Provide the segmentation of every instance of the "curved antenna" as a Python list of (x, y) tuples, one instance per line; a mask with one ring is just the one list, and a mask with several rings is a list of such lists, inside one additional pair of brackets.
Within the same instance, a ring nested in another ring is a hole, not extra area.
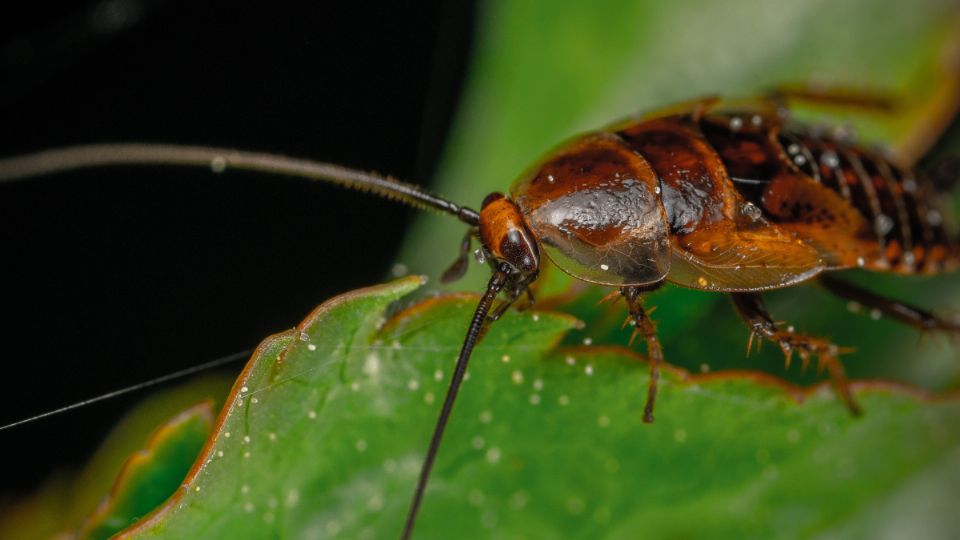
[(139, 143), (107, 143), (53, 149), (0, 160), (0, 182), (18, 180), (35, 176), (92, 167), (135, 165), (182, 166), (196, 166), (209, 168), (217, 174), (230, 168), (305, 178), (335, 184), (355, 190), (368, 192), (417, 208), (434, 210), (452, 215), (466, 223), (475, 226), (479, 224), (479, 214), (475, 211), (452, 202), (414, 185), (380, 174), (360, 171), (337, 165), (273, 154), (211, 147)]
[(465, 374), (472, 351), (480, 336), (492, 304), (507, 281), (507, 272), (502, 268), (498, 268), (491, 278), (484, 294), (478, 304), (461, 349), (452, 378), (425, 457), (411, 505), (409, 509), (401, 539), (408, 540), (411, 536), (433, 464), (455, 400)]

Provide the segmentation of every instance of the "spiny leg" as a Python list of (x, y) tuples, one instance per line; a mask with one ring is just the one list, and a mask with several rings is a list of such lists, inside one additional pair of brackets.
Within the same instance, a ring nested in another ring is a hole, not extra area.
[(922, 309), (914, 307), (900, 301), (889, 299), (838, 278), (828, 275), (823, 275), (818, 279), (821, 285), (830, 292), (842, 298), (856, 302), (871, 310), (877, 310), (884, 315), (915, 328), (922, 332), (935, 331), (943, 331), (955, 336), (960, 334), (960, 322), (947, 320)]
[(643, 308), (640, 297), (644, 290), (637, 287), (624, 287), (619, 290), (626, 302), (629, 314), (627, 321), (632, 323), (635, 327), (630, 339), (631, 346), (638, 334), (646, 340), (647, 353), (650, 364), (650, 372), (647, 397), (643, 418), (644, 422), (650, 423), (654, 421), (654, 411), (660, 372), (659, 368), (664, 359), (661, 345), (656, 335), (656, 328), (654, 323)]
[(842, 364), (839, 359), (842, 350), (827, 339), (797, 333), (779, 328), (768, 312), (760, 296), (754, 293), (732, 293), (731, 297), (739, 314), (754, 336), (770, 340), (778, 345), (785, 354), (788, 368), (794, 350), (801, 358), (805, 368), (808, 364), (811, 356), (817, 356), (820, 369), (826, 368), (837, 391), (853, 415), (861, 415), (861, 409), (854, 399)]

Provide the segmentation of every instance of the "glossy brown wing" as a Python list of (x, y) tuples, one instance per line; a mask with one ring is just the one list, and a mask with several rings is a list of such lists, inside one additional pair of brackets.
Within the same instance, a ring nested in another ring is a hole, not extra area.
[[(785, 149), (780, 143), (782, 123), (762, 124), (732, 122), (733, 116), (723, 114), (705, 116), (700, 123), (704, 135), (720, 156), (734, 185), (742, 196), (762, 210), (763, 215), (792, 237), (805, 242), (818, 252), (827, 269), (849, 268), (878, 260), (882, 253), (882, 246), (864, 215), (852, 201), (856, 196), (846, 199), (837, 190), (831, 189), (815, 164), (823, 158), (808, 146), (789, 146)], [(853, 186), (844, 175), (834, 180), (837, 186), (847, 185), (854, 194), (864, 192), (858, 176)], [(870, 198), (863, 194), (861, 204), (868, 205)]]
[(675, 240), (674, 258), (669, 281), (682, 286), (708, 290), (728, 292), (761, 291), (789, 286), (808, 280), (823, 271), (827, 267), (816, 251), (805, 243), (780, 232), (777, 226), (764, 224), (752, 229), (726, 222), (722, 222), (710, 227), (703, 228)]
[(665, 213), (660, 200), (657, 177), (647, 162), (613, 133), (594, 133), (580, 138), (556, 151), (511, 186), (511, 195), (520, 209), (529, 227), (538, 237), (542, 249), (561, 270), (581, 280), (612, 286), (640, 286), (661, 282), (670, 268), (670, 245)]
[(823, 270), (826, 266), (816, 250), (797, 240), (763, 217), (760, 209), (744, 199), (727, 176), (724, 163), (700, 132), (693, 114), (665, 117), (621, 126), (620, 136), (649, 161), (660, 177), (664, 204), (673, 237), (673, 263), (668, 280), (682, 286), (717, 291), (753, 291), (782, 287), (806, 280)]

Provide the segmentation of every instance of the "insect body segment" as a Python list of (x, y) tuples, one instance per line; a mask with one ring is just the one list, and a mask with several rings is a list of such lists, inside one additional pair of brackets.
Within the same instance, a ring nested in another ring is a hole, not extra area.
[(579, 279), (609, 286), (646, 285), (663, 281), (670, 267), (669, 236), (665, 213), (660, 200), (660, 187), (656, 174), (647, 161), (616, 136), (608, 133), (594, 133), (577, 140), (560, 150), (511, 186), (511, 193), (549, 258), (562, 270)]
[(621, 127), (618, 133), (637, 152), (648, 157), (659, 177), (663, 188), (662, 203), (669, 221), (673, 264), (667, 280), (681, 286), (718, 291), (757, 290), (786, 286), (807, 279), (823, 269), (815, 249), (801, 243), (768, 221), (759, 207), (744, 198), (733, 185), (720, 157), (700, 130), (698, 114), (690, 113), (651, 119)]
[(759, 122), (734, 122), (736, 118), (751, 117), (733, 112), (706, 116), (701, 122), (701, 129), (721, 158), (735, 187), (744, 198), (760, 207), (771, 221), (816, 248), (831, 270), (859, 266), (879, 271), (891, 270), (900, 273), (935, 273), (956, 268), (958, 253), (945, 228), (944, 213), (937, 208), (932, 187), (912, 172), (899, 166), (886, 156), (853, 143), (842, 132), (834, 133), (755, 115)]

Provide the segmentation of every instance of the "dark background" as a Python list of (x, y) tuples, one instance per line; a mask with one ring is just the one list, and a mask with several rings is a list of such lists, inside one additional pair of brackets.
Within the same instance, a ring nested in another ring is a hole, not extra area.
[[(295, 180), (232, 172), (221, 175), (187, 169), (125, 168), (92, 170), (0, 185), (0, 381), (0, 425), (251, 347), (268, 334), (293, 326), (321, 301), (342, 291), (383, 281), (412, 213), (398, 206), (342, 190)], [(420, 184), (429, 179), (441, 151), (467, 62), (474, 12), (472, 2), (420, 1), (413, 11), (394, 2), (267, 2), (117, 0), (77, 3), (67, 12), (37, 2), (19, 5), (33, 12), (0, 19), (0, 156), (71, 144), (114, 141), (178, 142), (279, 152), (387, 172)], [(1, 432), (0, 494), (28, 491), (55, 470), (84, 462), (119, 416), (145, 394), (141, 392)]]

